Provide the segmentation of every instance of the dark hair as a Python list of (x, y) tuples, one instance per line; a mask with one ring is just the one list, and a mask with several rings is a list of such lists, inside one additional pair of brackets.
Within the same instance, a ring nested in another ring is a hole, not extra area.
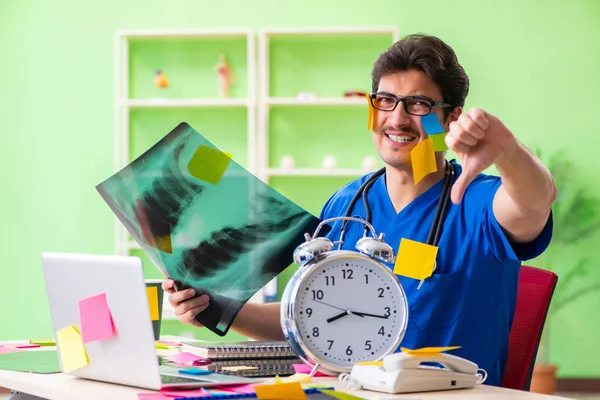
[(456, 55), (452, 48), (435, 36), (420, 34), (411, 34), (398, 41), (378, 57), (373, 67), (372, 74), (372, 91), (376, 92), (382, 76), (413, 69), (421, 70), (440, 87), (444, 102), (451, 104), (451, 109), (446, 109), (446, 116), (454, 108), (464, 106), (469, 87), (469, 79), (463, 68), (459, 63)]

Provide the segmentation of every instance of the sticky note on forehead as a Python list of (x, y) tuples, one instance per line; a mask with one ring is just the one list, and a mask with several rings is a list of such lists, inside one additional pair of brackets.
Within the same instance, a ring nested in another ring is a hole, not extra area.
[(433, 274), (438, 247), (404, 238), (402, 238), (400, 244), (393, 272), (398, 275), (404, 276), (415, 279), (422, 280), (427, 278)]
[(190, 160), (187, 166), (188, 172), (193, 176), (204, 181), (214, 184), (218, 184), (226, 170), (231, 160), (231, 154), (222, 152), (220, 150), (209, 147), (205, 145), (200, 145)]

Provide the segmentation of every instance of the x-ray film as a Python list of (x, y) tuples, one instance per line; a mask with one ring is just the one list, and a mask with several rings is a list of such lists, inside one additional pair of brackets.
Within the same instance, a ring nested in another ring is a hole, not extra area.
[[(96, 187), (103, 198), (141, 248), (165, 276), (175, 280), (178, 289), (194, 288), (197, 295), (208, 294), (210, 298), (209, 308), (197, 316), (198, 321), (212, 331), (222, 336), (226, 334), (242, 306), (267, 283), (291, 264), (294, 248), (304, 241), (304, 233), (313, 233), (320, 220), (271, 188), (234, 161), (230, 155), (218, 149), (186, 123), (182, 123), (134, 161)], [(321, 235), (327, 233), (328, 229), (321, 229)]]

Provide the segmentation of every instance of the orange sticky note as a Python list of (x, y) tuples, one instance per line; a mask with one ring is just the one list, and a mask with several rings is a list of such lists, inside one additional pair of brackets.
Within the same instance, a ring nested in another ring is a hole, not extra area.
[(337, 399), (344, 400), (364, 400), (364, 398), (358, 397), (348, 393), (326, 389), (319, 389), (319, 393), (320, 392), (327, 394), (327, 395)]
[(411, 152), (411, 161), (415, 186), (424, 177), (429, 174), (437, 171), (435, 156), (433, 145), (433, 139), (430, 137), (416, 145)]
[(448, 133), (440, 133), (436, 134), (432, 134), (428, 136), (432, 138), (433, 144), (433, 148), (435, 152), (444, 151), (448, 150), (448, 148), (445, 142), (445, 138), (447, 134)]
[(158, 299), (158, 288), (155, 286), (146, 287), (147, 296), (151, 319), (152, 321), (159, 320)]
[(231, 160), (231, 155), (210, 147), (204, 145), (200, 145), (192, 157), (187, 166), (188, 173), (197, 178), (213, 184), (218, 184), (228, 166), (228, 165)]
[(300, 383), (301, 382), (292, 382), (288, 383), (280, 383), (269, 385), (258, 385), (254, 386), (255, 391), (258, 399), (265, 400), (306, 400), (308, 399)]
[(116, 331), (113, 319), (107, 302), (106, 295), (104, 293), (79, 300), (79, 314), (81, 326), (81, 330), (83, 343), (87, 343), (100, 340), (105, 340), (115, 336)]
[(433, 272), (438, 249), (438, 247), (408, 239), (402, 238), (394, 267), (394, 273), (400, 275), (420, 280), (430, 277)]
[(368, 125), (367, 130), (370, 131), (373, 129), (374, 115), (374, 110), (371, 103), (370, 95), (368, 94), (366, 94), (367, 101), (368, 105)]
[(429, 347), (417, 349), (410, 349), (402, 347), (401, 346), (401, 351), (408, 354), (415, 355), (427, 355), (438, 354), (445, 351), (456, 349), (460, 348), (462, 346), (449, 346), (447, 347)]
[(89, 363), (89, 359), (82, 340), (79, 330), (73, 324), (57, 331), (57, 344), (60, 349), (60, 355), (64, 372), (69, 372), (87, 366)]

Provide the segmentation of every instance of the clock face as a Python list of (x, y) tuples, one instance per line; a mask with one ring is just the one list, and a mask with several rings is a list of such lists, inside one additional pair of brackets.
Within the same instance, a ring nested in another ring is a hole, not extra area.
[(407, 310), (405, 294), (392, 273), (370, 258), (353, 256), (337, 256), (326, 259), (303, 280), (298, 289), (293, 312), (300, 337), (304, 344), (315, 357), (334, 366), (351, 367), (354, 363), (379, 359), (395, 350), (404, 334), (407, 318)]

